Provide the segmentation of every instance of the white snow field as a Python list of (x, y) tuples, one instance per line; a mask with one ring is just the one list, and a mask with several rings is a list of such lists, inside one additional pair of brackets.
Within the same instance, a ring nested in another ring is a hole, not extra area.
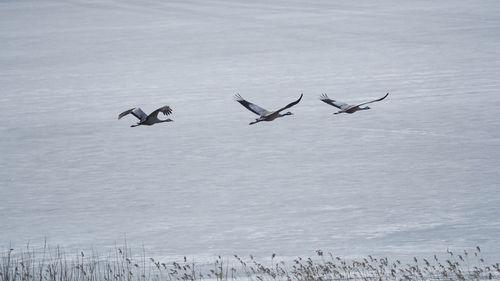
[[(1, 0), (0, 9), (0, 249), (42, 245), (59, 245), (71, 253), (75, 249), (109, 249), (126, 241), (130, 247), (144, 248), (148, 256), (176, 257), (185, 255), (200, 260), (218, 255), (311, 256), (318, 249), (348, 258), (371, 254), (392, 257), (425, 256), (480, 246), (492, 262), (500, 260), (500, 1), (493, 0), (395, 1), (218, 0), (148, 1), (130, 0), (68, 1)], [(277, 109), (304, 94), (302, 101), (290, 110), (294, 115), (249, 126), (256, 116), (232, 99), (236, 93), (269, 110)], [(146, 113), (166, 104), (171, 105), (175, 122), (129, 128), (137, 122), (132, 115), (117, 121), (118, 113), (139, 105)], [(389, 91), (388, 99), (370, 105), (372, 109), (351, 114), (332, 115), (337, 110), (317, 99), (321, 93), (351, 104), (381, 97)]]

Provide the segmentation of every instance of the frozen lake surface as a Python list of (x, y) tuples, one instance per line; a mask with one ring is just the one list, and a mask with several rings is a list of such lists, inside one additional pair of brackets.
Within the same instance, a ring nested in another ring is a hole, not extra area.
[[(228, 1), (223, 0), (159, 1), (118, 0), (90, 1), (4, 1), (0, 1), (0, 227), (0, 249), (47, 243), (69, 249), (104, 249), (122, 244), (125, 236), (130, 247), (144, 247), (149, 256), (189, 256), (201, 259), (216, 255), (311, 256), (317, 248), (350, 258), (371, 254), (395, 257), (432, 255), (451, 249), (470, 249), (479, 244), (493, 260), (500, 260), (500, 195), (499, 191), (500, 143), (500, 1), (303, 1)], [(276, 109), (304, 95), (301, 103), (291, 109), (294, 114), (268, 123), (247, 126), (256, 117), (232, 99), (235, 92), (267, 109)], [(175, 122), (146, 127), (129, 128), (136, 121), (131, 115), (117, 121), (119, 112), (138, 105), (147, 113), (165, 104), (171, 105)], [(337, 110), (317, 100), (323, 91), (335, 99), (354, 104), (391, 93), (387, 99), (353, 115), (331, 115)]]

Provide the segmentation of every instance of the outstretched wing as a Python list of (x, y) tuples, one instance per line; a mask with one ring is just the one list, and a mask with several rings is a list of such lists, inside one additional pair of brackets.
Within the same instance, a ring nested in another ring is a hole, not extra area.
[(249, 110), (256, 114), (261, 116), (265, 115), (270, 112), (254, 104), (249, 102), (244, 99), (238, 94), (237, 93), (234, 97), (237, 102), (238, 102)]
[(330, 99), (327, 95), (323, 93), (320, 97), (320, 100), (328, 104), (338, 108), (341, 109), (345, 108), (349, 106), (348, 104), (344, 103), (334, 100)]
[(295, 105), (299, 103), (303, 96), (303, 95), (302, 93), (298, 100), (295, 101), (278, 110), (277, 110), (273, 113), (278, 113)]
[(120, 119), (125, 116), (131, 113), (137, 118), (140, 120), (143, 120), (148, 117), (147, 116), (140, 108), (134, 108), (127, 110), (118, 115), (118, 119)]
[(367, 104), (380, 101), (386, 98), (389, 94), (388, 92), (386, 95), (381, 98), (374, 100), (366, 102), (359, 104), (356, 105), (356, 107), (357, 107)]
[(148, 118), (153, 116), (156, 117), (160, 112), (164, 114), (165, 115), (170, 115), (172, 113), (172, 109), (167, 105), (166, 105), (162, 107), (157, 109), (154, 111), (148, 116), (147, 116)]

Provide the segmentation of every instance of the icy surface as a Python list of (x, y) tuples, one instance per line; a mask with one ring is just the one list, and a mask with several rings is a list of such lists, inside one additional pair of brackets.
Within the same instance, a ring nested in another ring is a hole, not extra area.
[[(500, 195), (499, 191), (500, 143), (500, 2), (496, 1), (254, 1), (146, 1), (130, 0), (10, 1), (0, 1), (0, 248), (19, 247), (47, 242), (70, 249), (114, 247), (126, 238), (130, 246), (144, 246), (150, 255), (206, 257), (231, 254), (265, 256), (275, 253), (284, 256), (311, 255), (317, 248), (350, 257), (373, 254), (395, 256), (427, 255), (452, 249), (469, 249), (480, 244), (497, 262), (500, 257)], [(247, 126), (256, 116), (231, 98), (236, 93), (271, 111), (303, 96), (302, 102), (290, 110), (295, 114), (270, 122)], [(166, 104), (171, 105), (175, 122), (146, 127), (129, 128), (137, 121), (131, 115), (118, 121), (117, 114), (136, 105), (148, 112)], [(391, 93), (386, 100), (370, 105), (372, 109), (349, 115), (331, 115), (336, 109), (317, 100), (321, 92), (346, 103), (364, 102)]]

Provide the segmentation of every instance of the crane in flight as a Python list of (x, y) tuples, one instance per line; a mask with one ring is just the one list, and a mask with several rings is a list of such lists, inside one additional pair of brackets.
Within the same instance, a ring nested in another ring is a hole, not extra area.
[(371, 108), (367, 106), (363, 107), (362, 106), (367, 104), (380, 101), (386, 98), (389, 94), (388, 92), (386, 95), (381, 98), (374, 100), (358, 104), (350, 105), (345, 103), (330, 99), (325, 93), (320, 96), (320, 100), (328, 104), (338, 108), (341, 110), (332, 114), (335, 114), (346, 113), (351, 114), (359, 110), (367, 110)]
[(174, 120), (167, 118), (169, 119), (162, 120), (158, 118), (158, 114), (161, 112), (165, 115), (169, 115), (172, 113), (172, 109), (167, 105), (157, 109), (150, 114), (148, 115), (141, 110), (142, 109), (138, 107), (127, 110), (118, 115), (118, 119), (120, 119), (125, 116), (129, 114), (131, 114), (135, 116), (135, 117), (139, 119), (138, 123), (134, 125), (131, 125), (131, 127), (134, 127), (142, 125), (149, 125), (147, 126), (153, 125), (157, 123), (167, 122), (171, 122)]
[(260, 116), (248, 125), (251, 125), (263, 121), (273, 121), (274, 119), (289, 115), (294, 115), (290, 111), (283, 114), (280, 113), (283, 111), (299, 103), (303, 95), (302, 93), (299, 99), (277, 110), (273, 111), (269, 111), (247, 101), (238, 94), (235, 95), (235, 100), (252, 112)]

